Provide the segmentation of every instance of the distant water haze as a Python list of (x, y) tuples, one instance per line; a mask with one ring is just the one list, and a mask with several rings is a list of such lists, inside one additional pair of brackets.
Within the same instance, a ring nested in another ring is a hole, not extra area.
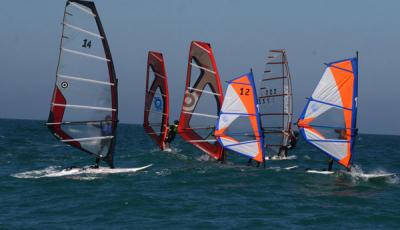
[[(269, 49), (286, 49), (293, 81), (295, 121), (300, 114), (306, 102), (305, 97), (309, 97), (321, 77), (324, 67), (323, 63), (354, 56), (357, 49), (360, 53), (359, 84), (359, 102), (358, 125), (361, 133), (400, 134), (400, 123), (398, 119), (400, 108), (398, 100), (400, 79), (398, 75), (400, 28), (399, 1), (393, 1), (305, 1), (247, 1), (243, 0), (199, 1), (160, 0), (142, 1), (132, 1), (126, 0), (112, 1), (100, 0), (95, 2), (109, 42), (119, 82), (120, 121), (126, 123), (142, 123), (143, 114), (147, 52), (151, 50), (163, 52), (169, 80), (171, 108), (171, 121), (178, 117), (182, 100), (187, 67), (187, 58), (191, 40), (201, 40), (211, 43), (224, 89), (226, 85), (225, 81), (238, 76), (253, 68), (256, 79), (261, 77)], [(65, 1), (61, 0), (43, 0), (39, 1), (5, 1), (0, 8), (0, 68), (2, 81), (0, 85), (0, 118), (39, 119), (47, 119), (50, 101), (54, 85), (61, 32), (61, 25)]]

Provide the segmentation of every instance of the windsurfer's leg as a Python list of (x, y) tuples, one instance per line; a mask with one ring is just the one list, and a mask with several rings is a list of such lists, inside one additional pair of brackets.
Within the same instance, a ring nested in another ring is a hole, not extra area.
[(328, 165), (328, 171), (332, 171), (333, 161), (330, 157)]
[(248, 162), (247, 163), (247, 164), (249, 167), (252, 163), (252, 158), (249, 158)]
[(96, 158), (95, 165), (94, 165), (90, 168), (95, 168), (95, 169), (99, 168), (99, 165), (101, 158), (102, 157), (98, 156)]

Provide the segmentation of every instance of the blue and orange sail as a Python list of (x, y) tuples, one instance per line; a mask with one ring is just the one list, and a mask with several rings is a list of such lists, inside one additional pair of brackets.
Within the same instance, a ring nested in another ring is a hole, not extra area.
[(357, 131), (356, 125), (357, 113), (358, 81), (358, 57), (355, 57), (326, 64), (326, 68), (322, 77), (311, 97), (310, 97), (298, 122), (299, 129), (306, 141), (318, 148), (342, 165), (349, 169), (353, 155), (355, 138)]
[(264, 143), (257, 100), (257, 95), (252, 72), (230, 80), (225, 96), (214, 134), (217, 138), (220, 144), (225, 148), (246, 156), (258, 162), (264, 162)]

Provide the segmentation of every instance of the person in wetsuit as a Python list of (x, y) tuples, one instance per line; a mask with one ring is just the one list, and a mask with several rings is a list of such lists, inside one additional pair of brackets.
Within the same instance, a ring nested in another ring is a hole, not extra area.
[[(112, 136), (112, 119), (110, 115), (107, 115), (103, 121), (100, 121), (100, 125), (96, 125), (96, 127), (99, 127), (101, 132), (101, 136), (103, 137), (108, 136)], [(109, 145), (111, 141), (112, 140), (108, 138), (106, 139), (101, 139), (100, 148), (100, 149), (97, 156), (96, 157), (95, 165), (93, 166), (90, 167), (92, 168), (99, 168), (100, 160), (104, 159), (104, 157), (102, 153)]]
[(296, 131), (292, 131), (289, 137), (289, 141), (288, 150), (294, 149), (296, 147), (299, 133)]
[[(345, 140), (347, 137), (346, 129), (342, 128), (344, 129), (334, 129), (335, 133), (338, 133), (338, 139), (343, 140)], [(333, 162), (334, 162), (333, 158), (330, 157), (328, 160), (328, 167), (327, 171), (332, 171), (333, 167)]]
[(170, 143), (174, 140), (178, 131), (179, 121), (177, 120), (175, 120), (173, 125), (170, 125), (168, 129), (167, 139), (165, 141), (166, 147), (170, 148)]

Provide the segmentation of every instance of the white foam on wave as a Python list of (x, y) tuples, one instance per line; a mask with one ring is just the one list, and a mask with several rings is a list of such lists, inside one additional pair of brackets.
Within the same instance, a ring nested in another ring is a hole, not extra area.
[(10, 175), (16, 178), (31, 179), (55, 177), (68, 177), (74, 179), (79, 179), (88, 180), (95, 179), (99, 178), (99, 175), (113, 174), (124, 173), (131, 173), (146, 169), (153, 165), (147, 165), (147, 166), (135, 168), (113, 168), (113, 169), (106, 167), (100, 167), (96, 169), (87, 167), (80, 168), (64, 169), (60, 166), (50, 166), (44, 169), (29, 171), (14, 174)]
[(209, 155), (205, 154), (201, 155), (200, 157), (196, 158), (196, 160), (201, 161), (210, 161), (212, 159)]
[(266, 160), (280, 161), (283, 160), (293, 160), (297, 159), (297, 156), (295, 155), (291, 155), (286, 157), (282, 157), (275, 155), (276, 156), (269, 157), (265, 157)]
[(167, 176), (171, 174), (172, 173), (170, 169), (163, 169), (159, 171), (156, 171), (156, 174), (159, 176)]
[(359, 165), (355, 165), (354, 167), (353, 165), (351, 172), (344, 172), (345, 174), (350, 175), (353, 179), (357, 180), (362, 179), (360, 180), (367, 181), (373, 179), (383, 179), (390, 183), (397, 184), (399, 181), (397, 174), (388, 172), (386, 170), (382, 169), (376, 169), (368, 173), (365, 173)]
[(12, 177), (26, 179), (34, 179), (43, 177), (46, 175), (48, 175), (57, 172), (61, 170), (61, 166), (50, 166), (48, 167), (43, 169), (37, 170), (28, 171), (19, 173), (11, 174)]
[(174, 153), (178, 153), (182, 151), (182, 149), (171, 147), (170, 148), (166, 148), (162, 151), (167, 152)]

